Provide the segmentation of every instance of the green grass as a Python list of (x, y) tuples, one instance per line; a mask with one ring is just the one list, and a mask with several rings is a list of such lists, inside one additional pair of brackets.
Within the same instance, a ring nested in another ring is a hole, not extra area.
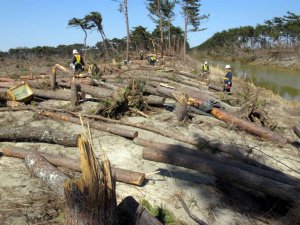
[(160, 221), (165, 225), (181, 225), (182, 223), (177, 220), (173, 214), (173, 213), (168, 210), (168, 209), (160, 207), (153, 207), (147, 200), (143, 199), (142, 198), (141, 204), (146, 210)]

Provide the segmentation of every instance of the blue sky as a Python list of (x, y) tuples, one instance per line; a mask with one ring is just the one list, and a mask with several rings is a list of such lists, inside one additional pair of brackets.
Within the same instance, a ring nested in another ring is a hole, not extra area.
[[(21, 47), (48, 46), (56, 46), (60, 44), (65, 44), (82, 43), (84, 35), (81, 30), (74, 28), (68, 28), (67, 24), (69, 19), (73, 17), (81, 18), (93, 10), (102, 13), (104, 30), (108, 38), (116, 37), (120, 38), (126, 36), (125, 22), (124, 15), (118, 11), (118, 3), (111, 0), (47, 0), (1, 0), (0, 9), (0, 28), (1, 32), (0, 39), (0, 51), (6, 51), (11, 48)], [(209, 20), (204, 22), (202, 26), (208, 29), (204, 31), (195, 33), (189, 33), (188, 37), (191, 46), (195, 46), (203, 42), (217, 32), (230, 28), (248, 25), (255, 25), (275, 16), (284, 16), (288, 10), (300, 15), (300, 0), (246, 0), (202, 0), (201, 14), (210, 14)], [(147, 27), (148, 31), (152, 31), (155, 27), (148, 15), (144, 0), (128, 0), (129, 4), (129, 12), (130, 28), (140, 25)], [(87, 43), (91, 46), (95, 44), (101, 38), (97, 32), (89, 33)], [(176, 12), (175, 25), (183, 27), (183, 19), (178, 6)]]

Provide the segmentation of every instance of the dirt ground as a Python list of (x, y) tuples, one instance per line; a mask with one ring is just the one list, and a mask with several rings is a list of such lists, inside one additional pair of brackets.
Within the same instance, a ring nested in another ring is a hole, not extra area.
[[(196, 224), (187, 214), (176, 197), (176, 193), (183, 193), (183, 198), (192, 213), (210, 225), (285, 224), (286, 216), (278, 206), (271, 199), (266, 199), (262, 202), (246, 192), (240, 190), (229, 183), (222, 183), (211, 176), (183, 168), (145, 160), (142, 159), (142, 147), (136, 145), (130, 140), (110, 134), (93, 130), (93, 138), (96, 149), (103, 148), (112, 164), (119, 167), (139, 172), (150, 173), (145, 184), (140, 187), (117, 182), (117, 192), (118, 202), (130, 194), (138, 200), (147, 199), (152, 205), (166, 208), (172, 212), (178, 220), (175, 224)], [(279, 170), (300, 179), (300, 166), (299, 149), (289, 144), (280, 148), (271, 142), (256, 137), (214, 118), (195, 114), (188, 124), (177, 123), (169, 110), (161, 109), (152, 112), (148, 112), (149, 118), (139, 117), (126, 117), (122, 120), (148, 125), (152, 125), (166, 131), (173, 131), (187, 137), (196, 137), (203, 136), (210, 140), (219, 140), (225, 143), (252, 147), (249, 157), (268, 166)], [(6, 157), (0, 157), (0, 224), (12, 224), (16, 225), (31, 224), (64, 224), (64, 202), (56, 197), (58, 196), (38, 179), (30, 175), (25, 166), (23, 160)], [(264, 106), (272, 120), (277, 122), (277, 131), (296, 141), (300, 141), (292, 131), (292, 127), (300, 121), (300, 104), (285, 101), (267, 91), (266, 97), (268, 104)], [(9, 112), (0, 112), (0, 121), (1, 127), (15, 127), (19, 126), (34, 127), (47, 127), (67, 132), (78, 133), (83, 127), (69, 123), (55, 121), (47, 118), (38, 117), (31, 111)], [(0, 148), (6, 145), (12, 145), (79, 159), (79, 152), (77, 148), (70, 148), (42, 143), (16, 143), (0, 142)], [(171, 139), (146, 131), (130, 127), (126, 129), (137, 130), (142, 138), (168, 143), (179, 143)], [(69, 102), (49, 100), (42, 102), (40, 106), (64, 108)], [(32, 66), (32, 71), (37, 74), (42, 73), (48, 73), (50, 66), (44, 63)], [(89, 111), (97, 107), (97, 103), (86, 102), (82, 104), (83, 111)], [(11, 73), (9, 67), (15, 74), (19, 71), (12, 62), (5, 73), (1, 68), (1, 77)], [(71, 175), (77, 175), (70, 171), (64, 171)], [(236, 82), (236, 90), (240, 84)], [(219, 95), (212, 91), (212, 95)], [(156, 170), (160, 173), (153, 174)], [(181, 66), (183, 70), (188, 68)], [(168, 99), (168, 103), (174, 101)]]

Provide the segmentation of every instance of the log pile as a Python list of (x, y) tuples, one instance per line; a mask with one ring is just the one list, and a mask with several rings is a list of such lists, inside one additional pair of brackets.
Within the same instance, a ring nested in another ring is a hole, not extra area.
[[(218, 102), (218, 97), (215, 92), (211, 93), (208, 89), (222, 91), (219, 87), (208, 86), (195, 75), (184, 71), (173, 71), (169, 74), (143, 75), (128, 73), (117, 75), (102, 76), (102, 80), (97, 80), (90, 78), (75, 78), (71, 72), (56, 64), (51, 75), (44, 77), (22, 77), (22, 81), (0, 78), (0, 103), (7, 101), (6, 93), (8, 89), (25, 81), (32, 88), (35, 99), (46, 101), (50, 99), (66, 101), (70, 102), (70, 107), (66, 109), (44, 108), (39, 106), (24, 106), (17, 108), (0, 108), (0, 111), (6, 111), (29, 110), (43, 118), (59, 121), (63, 124), (68, 123), (79, 125), (88, 124), (91, 129), (122, 137), (138, 145), (143, 146), (142, 155), (143, 159), (170, 164), (191, 169), (200, 173), (204, 173), (223, 181), (229, 182), (239, 187), (289, 202), (296, 203), (296, 199), (300, 199), (300, 180), (296, 178), (261, 164), (247, 160), (248, 152), (239, 146), (225, 144), (219, 140), (212, 141), (201, 136), (196, 138), (156, 126), (140, 123), (133, 123), (126, 120), (122, 116), (140, 115), (148, 119), (152, 111), (162, 111), (168, 102), (174, 102), (175, 107), (174, 114), (177, 121), (188, 123), (191, 116), (189, 110), (189, 99), (193, 99), (197, 106), (193, 112), (197, 112), (206, 101)], [(163, 224), (142, 208), (132, 196), (125, 198), (117, 207), (116, 202), (115, 181), (141, 186), (145, 183), (145, 174), (110, 166), (109, 160), (101, 155), (99, 163), (95, 155), (90, 139), (79, 135), (77, 131), (73, 133), (41, 127), (22, 126), (24, 127), (0, 127), (0, 142), (41, 142), (70, 147), (79, 146), (81, 161), (68, 157), (62, 157), (57, 155), (9, 146), (2, 147), (2, 153), (5, 157), (24, 158), (27, 169), (35, 176), (41, 179), (62, 198), (66, 199), (66, 224), (109, 224), (113, 223), (124, 224), (156, 225)], [(204, 115), (209, 114), (211, 119), (223, 121), (235, 127), (258, 137), (262, 141), (272, 141), (281, 147), (291, 143), (291, 140), (283, 135), (239, 118), (233, 114), (238, 108), (219, 101), (220, 108), (214, 107)], [(86, 95), (91, 95), (93, 100), (98, 101), (99, 105), (94, 115), (80, 114), (80, 108), (82, 100), (87, 100)], [(146, 139), (138, 134), (145, 131), (174, 140), (182, 144), (168, 144)], [(73, 179), (61, 171), (60, 167), (81, 173), (79, 178)], [(299, 125), (293, 128), (294, 133), (300, 138), (300, 130)], [(63, 71), (68, 77), (59, 77), (56, 69)], [(140, 67), (139, 70), (157, 70), (150, 67)], [(217, 150), (218, 154), (211, 154), (213, 150)], [(138, 214), (140, 220), (136, 220)]]

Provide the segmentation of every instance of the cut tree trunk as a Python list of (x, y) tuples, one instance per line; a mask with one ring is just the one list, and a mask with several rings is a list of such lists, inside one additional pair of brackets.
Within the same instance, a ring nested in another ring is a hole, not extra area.
[(293, 130), (296, 135), (300, 138), (300, 125), (296, 125), (298, 126), (294, 126)]
[(33, 92), (34, 96), (45, 99), (52, 99), (59, 100), (70, 101), (71, 91), (69, 90), (53, 90), (37, 89), (33, 89)]
[(218, 86), (213, 85), (209, 85), (208, 88), (209, 89), (210, 89), (221, 92), (223, 91), (223, 88)]
[(211, 112), (212, 115), (219, 119), (228, 123), (233, 124), (239, 128), (262, 138), (270, 140), (282, 146), (286, 144), (291, 142), (290, 140), (281, 135), (261, 126), (254, 124), (245, 120), (240, 119), (222, 110), (217, 108), (213, 108)]
[[(113, 134), (124, 137), (129, 139), (133, 139), (138, 136), (138, 132), (136, 131), (128, 130), (121, 128), (120, 127), (107, 124), (93, 121), (91, 120), (87, 120), (89, 121), (83, 121), (89, 123), (90, 127), (105, 132)], [(56, 113), (48, 111), (40, 111), (31, 108), (31, 110), (32, 110), (43, 116), (45, 116), (51, 118), (55, 120), (59, 120), (67, 122), (69, 122), (81, 125), (80, 119), (73, 117), (70, 116), (66, 114), (60, 113)]]
[(215, 162), (197, 157), (184, 154), (177, 153), (169, 151), (164, 151), (146, 148), (144, 148), (142, 155), (144, 159), (160, 162), (166, 163), (187, 168), (195, 170), (201, 173), (206, 173), (213, 176), (226, 181), (238, 184), (247, 188), (250, 188), (263, 193), (285, 200), (292, 202), (297, 201), (300, 197), (300, 193), (296, 190), (297, 186), (287, 184), (283, 183), (242, 170), (236, 167), (229, 166), (225, 164)]
[(68, 178), (64, 173), (59, 170), (45, 159), (44, 157), (39, 154), (35, 152), (31, 152), (25, 159), (25, 164), (29, 171), (34, 175), (39, 178), (44, 182), (55, 192), (56, 192), (59, 197), (64, 198), (64, 183)]
[(292, 185), (300, 185), (300, 180), (294, 177), (275, 170), (271, 168), (259, 167), (247, 164), (243, 162), (231, 159), (223, 155), (218, 155), (206, 153), (199, 150), (197, 150), (180, 145), (160, 143), (158, 142), (150, 142), (146, 140), (139, 138), (135, 138), (133, 143), (140, 143), (144, 145), (144, 147), (148, 148), (157, 149), (161, 151), (167, 152), (171, 152), (193, 156), (212, 161), (211, 163), (215, 163), (215, 162), (234, 167), (236, 167), (245, 171), (261, 176), (275, 180), (284, 183)]
[(97, 225), (104, 225), (115, 224), (116, 197), (115, 188), (115, 182), (112, 176), (110, 164), (107, 158), (102, 155), (100, 157), (100, 161), (97, 160), (93, 149), (92, 143), (87, 140), (91, 140), (91, 137), (87, 137), (81, 136), (78, 140), (78, 145), (80, 152), (82, 176), (78, 178), (67, 180), (64, 185), (66, 199), (65, 222), (66, 225), (82, 224)]
[(162, 223), (153, 216), (136, 201), (133, 197), (129, 196), (122, 200), (122, 201), (117, 207), (117, 209), (118, 225), (127, 225), (131, 224), (138, 225), (162, 225)]
[(78, 104), (79, 97), (78, 92), (78, 85), (74, 82), (72, 82), (71, 85), (71, 92), (70, 97), (71, 105), (72, 107), (76, 107)]
[[(124, 169), (113, 167), (112, 168), (112, 172), (115, 177), (117, 181), (129, 184), (140, 186), (144, 183), (145, 178), (145, 174)], [(58, 167), (62, 167), (64, 168), (73, 170), (77, 172), (82, 172), (79, 161), (72, 158), (59, 156), (54, 154), (46, 153), (39, 152), (42, 156), (46, 158), (50, 163)], [(2, 148), (2, 152), (4, 156), (13, 157), (23, 159), (30, 154), (34, 150), (24, 149), (12, 146), (5, 146), (3, 147)]]
[(78, 136), (78, 134), (67, 133), (57, 130), (53, 130), (45, 128), (32, 127), (28, 127), (22, 126), (24, 127), (18, 127), (12, 128), (4, 127), (0, 128), (0, 141), (6, 141), (29, 142), (43, 142), (62, 145), (68, 147), (76, 147), (77, 140)]
[(144, 96), (143, 98), (148, 105), (157, 106), (163, 106), (165, 102), (166, 98), (165, 97), (161, 97), (153, 95), (148, 95), (150, 96)]

